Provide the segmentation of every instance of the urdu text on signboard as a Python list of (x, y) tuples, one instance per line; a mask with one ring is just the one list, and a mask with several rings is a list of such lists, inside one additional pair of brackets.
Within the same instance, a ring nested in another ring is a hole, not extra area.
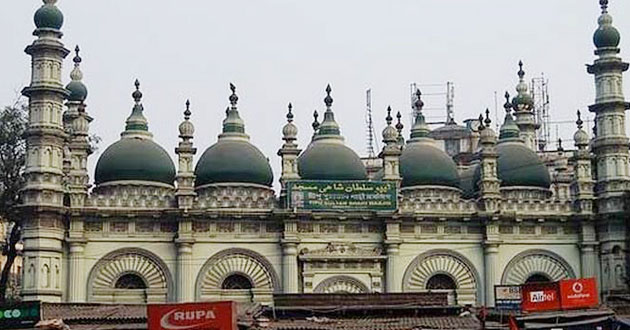
[(358, 210), (381, 211), (394, 211), (397, 207), (397, 191), (396, 184), (392, 182), (354, 181), (296, 181), (287, 183), (288, 203), (290, 208), (314, 210)]

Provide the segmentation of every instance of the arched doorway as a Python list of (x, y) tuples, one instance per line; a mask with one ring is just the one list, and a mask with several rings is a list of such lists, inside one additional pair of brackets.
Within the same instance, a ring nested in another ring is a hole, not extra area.
[(222, 290), (248, 290), (253, 288), (253, 285), (249, 278), (243, 275), (239, 274), (232, 274), (227, 277), (223, 282), (221, 286)]

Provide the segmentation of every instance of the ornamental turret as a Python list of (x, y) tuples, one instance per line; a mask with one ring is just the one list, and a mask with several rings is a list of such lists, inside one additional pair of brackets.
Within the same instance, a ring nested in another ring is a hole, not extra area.
[(70, 53), (61, 42), (62, 34), (63, 15), (56, 5), (57, 0), (44, 0), (44, 5), (37, 10), (34, 17), (36, 28), (33, 34), (38, 38), (24, 50), (32, 58), (31, 67), (32, 71), (31, 82), (22, 92), (29, 100), (29, 110), (28, 127), (25, 136), (27, 144), (27, 158), (24, 173), (25, 185), (21, 192), (22, 198), (22, 211), (25, 216), (23, 225), (24, 257), (24, 279), (21, 292), (23, 300), (39, 300), (49, 302), (60, 302), (63, 293), (61, 284), (64, 264), (62, 252), (64, 235), (64, 177), (63, 166), (64, 144), (68, 136), (64, 130), (63, 109), (63, 102), (71, 93), (63, 87), (61, 76), (63, 59)]
[(301, 151), (298, 147), (297, 141), (298, 127), (293, 123), (294, 117), (292, 103), (288, 103), (288, 111), (286, 117), (287, 121), (282, 130), (284, 143), (277, 154), (281, 157), (281, 174), (280, 181), (283, 192), (285, 189), (286, 182), (294, 180), (299, 180), (299, 177), (297, 165), (297, 159)]
[(194, 199), (196, 195), (195, 190), (195, 175), (193, 165), (193, 158), (197, 151), (192, 142), (195, 130), (193, 123), (190, 120), (191, 113), (190, 108), (190, 102), (188, 99), (185, 104), (184, 120), (179, 126), (179, 136), (181, 140), (175, 150), (175, 152), (178, 156), (178, 171), (176, 176), (177, 188), (176, 193), (179, 209), (188, 210), (192, 208)]
[(587, 132), (583, 128), (583, 122), (581, 118), (581, 113), (578, 109), (577, 114), (577, 130), (574, 135), (575, 146), (576, 148), (570, 160), (574, 168), (574, 174), (570, 188), (575, 212), (582, 215), (588, 215), (592, 213), (593, 208), (594, 192), (593, 194), (594, 181), (592, 177), (591, 160), (591, 155), (588, 147), (590, 139)]
[(623, 72), (628, 70), (630, 64), (623, 62), (618, 55), (620, 51), (618, 47), (620, 39), (619, 31), (612, 25), (613, 18), (608, 12), (608, 0), (600, 0), (602, 12), (598, 20), (599, 26), (594, 34), (593, 40), (596, 47), (595, 53), (598, 57), (593, 64), (587, 66), (588, 73), (594, 75), (596, 88), (595, 104), (589, 106), (589, 110), (595, 114), (596, 135), (591, 143), (591, 150), (595, 155), (595, 161), (597, 170), (595, 191), (599, 200), (599, 212), (604, 213), (615, 213), (623, 211), (622, 205), (612, 200), (619, 199), (624, 192), (629, 189), (630, 175), (628, 167), (629, 161), (628, 148), (630, 144), (625, 132), (625, 111), (630, 108), (630, 103), (626, 102), (623, 92)]
[(64, 161), (68, 163), (68, 168), (66, 172), (67, 184), (66, 190), (69, 194), (70, 200), (70, 207), (75, 208), (81, 208), (85, 205), (85, 201), (90, 187), (89, 178), (87, 167), (88, 156), (92, 153), (92, 148), (90, 144), (89, 129), (89, 124), (93, 119), (88, 115), (85, 100), (87, 97), (87, 88), (82, 80), (83, 76), (80, 66), (82, 59), (79, 53), (80, 51), (79, 46), (75, 46), (74, 68), (70, 75), (71, 81), (66, 87), (70, 94), (67, 100), (66, 105), (67, 109), (64, 113), (63, 118), (65, 130), (68, 134), (67, 143), (66, 156)]
[(511, 104), (516, 118), (516, 123), (520, 131), (520, 137), (528, 148), (535, 151), (536, 149), (536, 130), (538, 127), (535, 121), (535, 116), (533, 111), (534, 107), (534, 101), (528, 90), (528, 86), (524, 79), (525, 75), (522, 61), (519, 61), (519, 69), (518, 73), (519, 81), (516, 87), (517, 94), (513, 99)]
[(399, 133), (395, 127), (392, 124), (393, 119), (391, 115), (392, 108), (388, 106), (386, 120), (387, 125), (382, 133), (384, 146), (381, 154), (383, 161), (383, 180), (399, 182), (402, 180), (400, 173), (400, 156), (402, 152), (401, 147), (398, 142)]
[[(499, 210), (501, 197), (500, 192), (500, 182), (497, 175), (497, 170), (498, 154), (496, 148), (497, 139), (494, 131), (491, 126), (491, 121), (489, 117), (489, 110), (486, 108), (486, 117), (484, 121), (483, 115), (479, 115), (479, 122), (480, 140), (481, 148), (479, 152), (480, 163), (478, 171), (479, 173), (479, 182), (473, 183), (478, 185), (479, 192), (478, 201), (478, 206), (486, 213), (488, 217), (492, 218), (493, 214)], [(509, 101), (506, 105), (506, 111), (509, 111)], [(509, 100), (509, 95), (506, 91), (506, 100)]]

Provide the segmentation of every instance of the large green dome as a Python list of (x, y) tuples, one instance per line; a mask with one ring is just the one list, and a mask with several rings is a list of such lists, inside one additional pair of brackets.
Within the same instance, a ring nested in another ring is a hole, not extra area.
[(175, 178), (175, 167), (169, 155), (161, 146), (149, 139), (141, 138), (124, 138), (108, 147), (100, 157), (96, 165), (95, 178), (96, 184), (124, 180), (145, 181), (158, 182), (173, 185)]
[(308, 180), (367, 180), (367, 173), (365, 167), (357, 154), (351, 149), (339, 141), (314, 141), (298, 158), (298, 168), (301, 179)]
[(37, 28), (45, 29), (46, 28), (51, 29), (55, 29), (59, 30), (63, 25), (64, 19), (62, 12), (53, 4), (45, 4), (37, 10), (34, 16), (34, 22)]
[(425, 185), (433, 185), (442, 186), (459, 187), (459, 182), (456, 164), (446, 153), (430, 143), (409, 143), (405, 148), (400, 158), (400, 170), (402, 178), (402, 187)]
[(594, 34), (593, 39), (594, 44), (597, 48), (616, 47), (620, 44), (620, 34), (616, 28), (612, 26), (602, 26), (597, 29)]
[(271, 168), (267, 159), (260, 150), (247, 141), (243, 140), (220, 140), (205, 151), (198, 162), (195, 169), (196, 179), (196, 186), (214, 183), (250, 183), (271, 186), (273, 181), (273, 174)]
[(505, 142), (497, 144), (497, 152), (499, 155), (497, 162), (497, 174), (501, 182), (501, 186), (506, 187), (521, 186), (532, 187), (549, 188), (551, 181), (546, 167), (535, 152), (519, 142)]

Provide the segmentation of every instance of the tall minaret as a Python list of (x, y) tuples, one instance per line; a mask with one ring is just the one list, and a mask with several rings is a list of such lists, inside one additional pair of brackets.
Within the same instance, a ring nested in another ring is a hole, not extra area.
[(286, 117), (287, 121), (282, 130), (284, 143), (277, 154), (281, 157), (281, 171), (280, 182), (282, 186), (282, 191), (285, 191), (286, 182), (293, 180), (298, 180), (300, 179), (297, 166), (297, 159), (301, 151), (298, 147), (297, 140), (298, 128), (293, 122), (294, 116), (292, 111), (293, 107), (290, 102), (288, 105), (288, 111)]
[(400, 174), (400, 156), (402, 153), (402, 148), (398, 143), (398, 138), (399, 134), (395, 127), (392, 124), (393, 119), (391, 115), (392, 108), (388, 106), (386, 120), (387, 125), (382, 133), (384, 146), (381, 154), (383, 161), (383, 180), (396, 182), (398, 184), (401, 182), (402, 178)]
[(592, 65), (587, 66), (588, 73), (594, 75), (596, 90), (595, 104), (589, 106), (589, 110), (595, 114), (596, 135), (591, 141), (591, 151), (594, 155), (596, 168), (595, 191), (598, 226), (598, 233), (600, 261), (602, 291), (619, 290), (626, 290), (627, 254), (622, 252), (628, 250), (627, 216), (624, 212), (624, 195), (630, 187), (629, 158), (628, 148), (630, 144), (625, 132), (625, 111), (630, 108), (630, 103), (625, 101), (623, 93), (622, 74), (630, 67), (618, 55), (620, 51), (618, 47), (620, 40), (620, 34), (612, 24), (613, 20), (608, 11), (608, 0), (600, 0), (602, 12), (598, 20), (599, 26), (592, 37), (596, 47), (595, 54), (597, 58)]
[(520, 131), (520, 137), (524, 142), (527, 147), (535, 151), (537, 150), (536, 143), (536, 134), (537, 124), (535, 123), (534, 108), (534, 101), (528, 90), (528, 86), (524, 79), (525, 74), (522, 61), (519, 61), (519, 70), (518, 72), (519, 82), (516, 87), (517, 94), (512, 101), (512, 105), (515, 115), (515, 121)]
[(188, 99), (185, 104), (186, 108), (184, 112), (184, 121), (179, 125), (179, 129), (181, 141), (175, 151), (178, 156), (179, 160), (178, 172), (176, 177), (177, 183), (177, 189), (176, 193), (179, 209), (188, 210), (192, 208), (194, 199), (196, 195), (194, 188), (195, 182), (195, 176), (193, 166), (193, 158), (197, 150), (193, 145), (192, 141), (195, 130), (194, 126), (190, 120), (191, 113), (190, 108), (190, 102)]
[(630, 145), (625, 133), (625, 110), (630, 109), (630, 103), (626, 102), (624, 98), (622, 84), (622, 73), (628, 70), (629, 64), (624, 62), (617, 54), (621, 51), (618, 47), (620, 40), (620, 34), (612, 25), (613, 20), (607, 9), (608, 5), (608, 0), (600, 0), (602, 13), (598, 20), (599, 28), (594, 32), (593, 40), (596, 47), (595, 53), (598, 57), (592, 65), (588, 65), (588, 73), (593, 74), (595, 78), (596, 92), (595, 104), (589, 106), (589, 110), (594, 113), (597, 130), (596, 136), (591, 143), (591, 148), (595, 156), (595, 162), (597, 170), (595, 191), (598, 198), (598, 213), (613, 213), (622, 211), (618, 200), (628, 187), (630, 181), (628, 148)]
[(34, 17), (36, 28), (33, 34), (38, 38), (24, 50), (32, 58), (32, 83), (21, 92), (29, 99), (29, 122), (26, 134), (27, 148), (27, 159), (24, 173), (26, 184), (22, 191), (22, 211), (25, 219), (23, 232), (24, 248), (24, 279), (22, 289), (23, 300), (39, 300), (53, 302), (61, 301), (63, 284), (62, 279), (64, 262), (62, 258), (64, 231), (64, 208), (63, 165), (64, 143), (66, 136), (63, 123), (63, 102), (71, 93), (64, 88), (61, 80), (62, 64), (64, 59), (69, 53), (61, 41), (62, 33), (63, 15), (56, 5), (57, 0), (44, 0), (44, 5), (37, 10)]

